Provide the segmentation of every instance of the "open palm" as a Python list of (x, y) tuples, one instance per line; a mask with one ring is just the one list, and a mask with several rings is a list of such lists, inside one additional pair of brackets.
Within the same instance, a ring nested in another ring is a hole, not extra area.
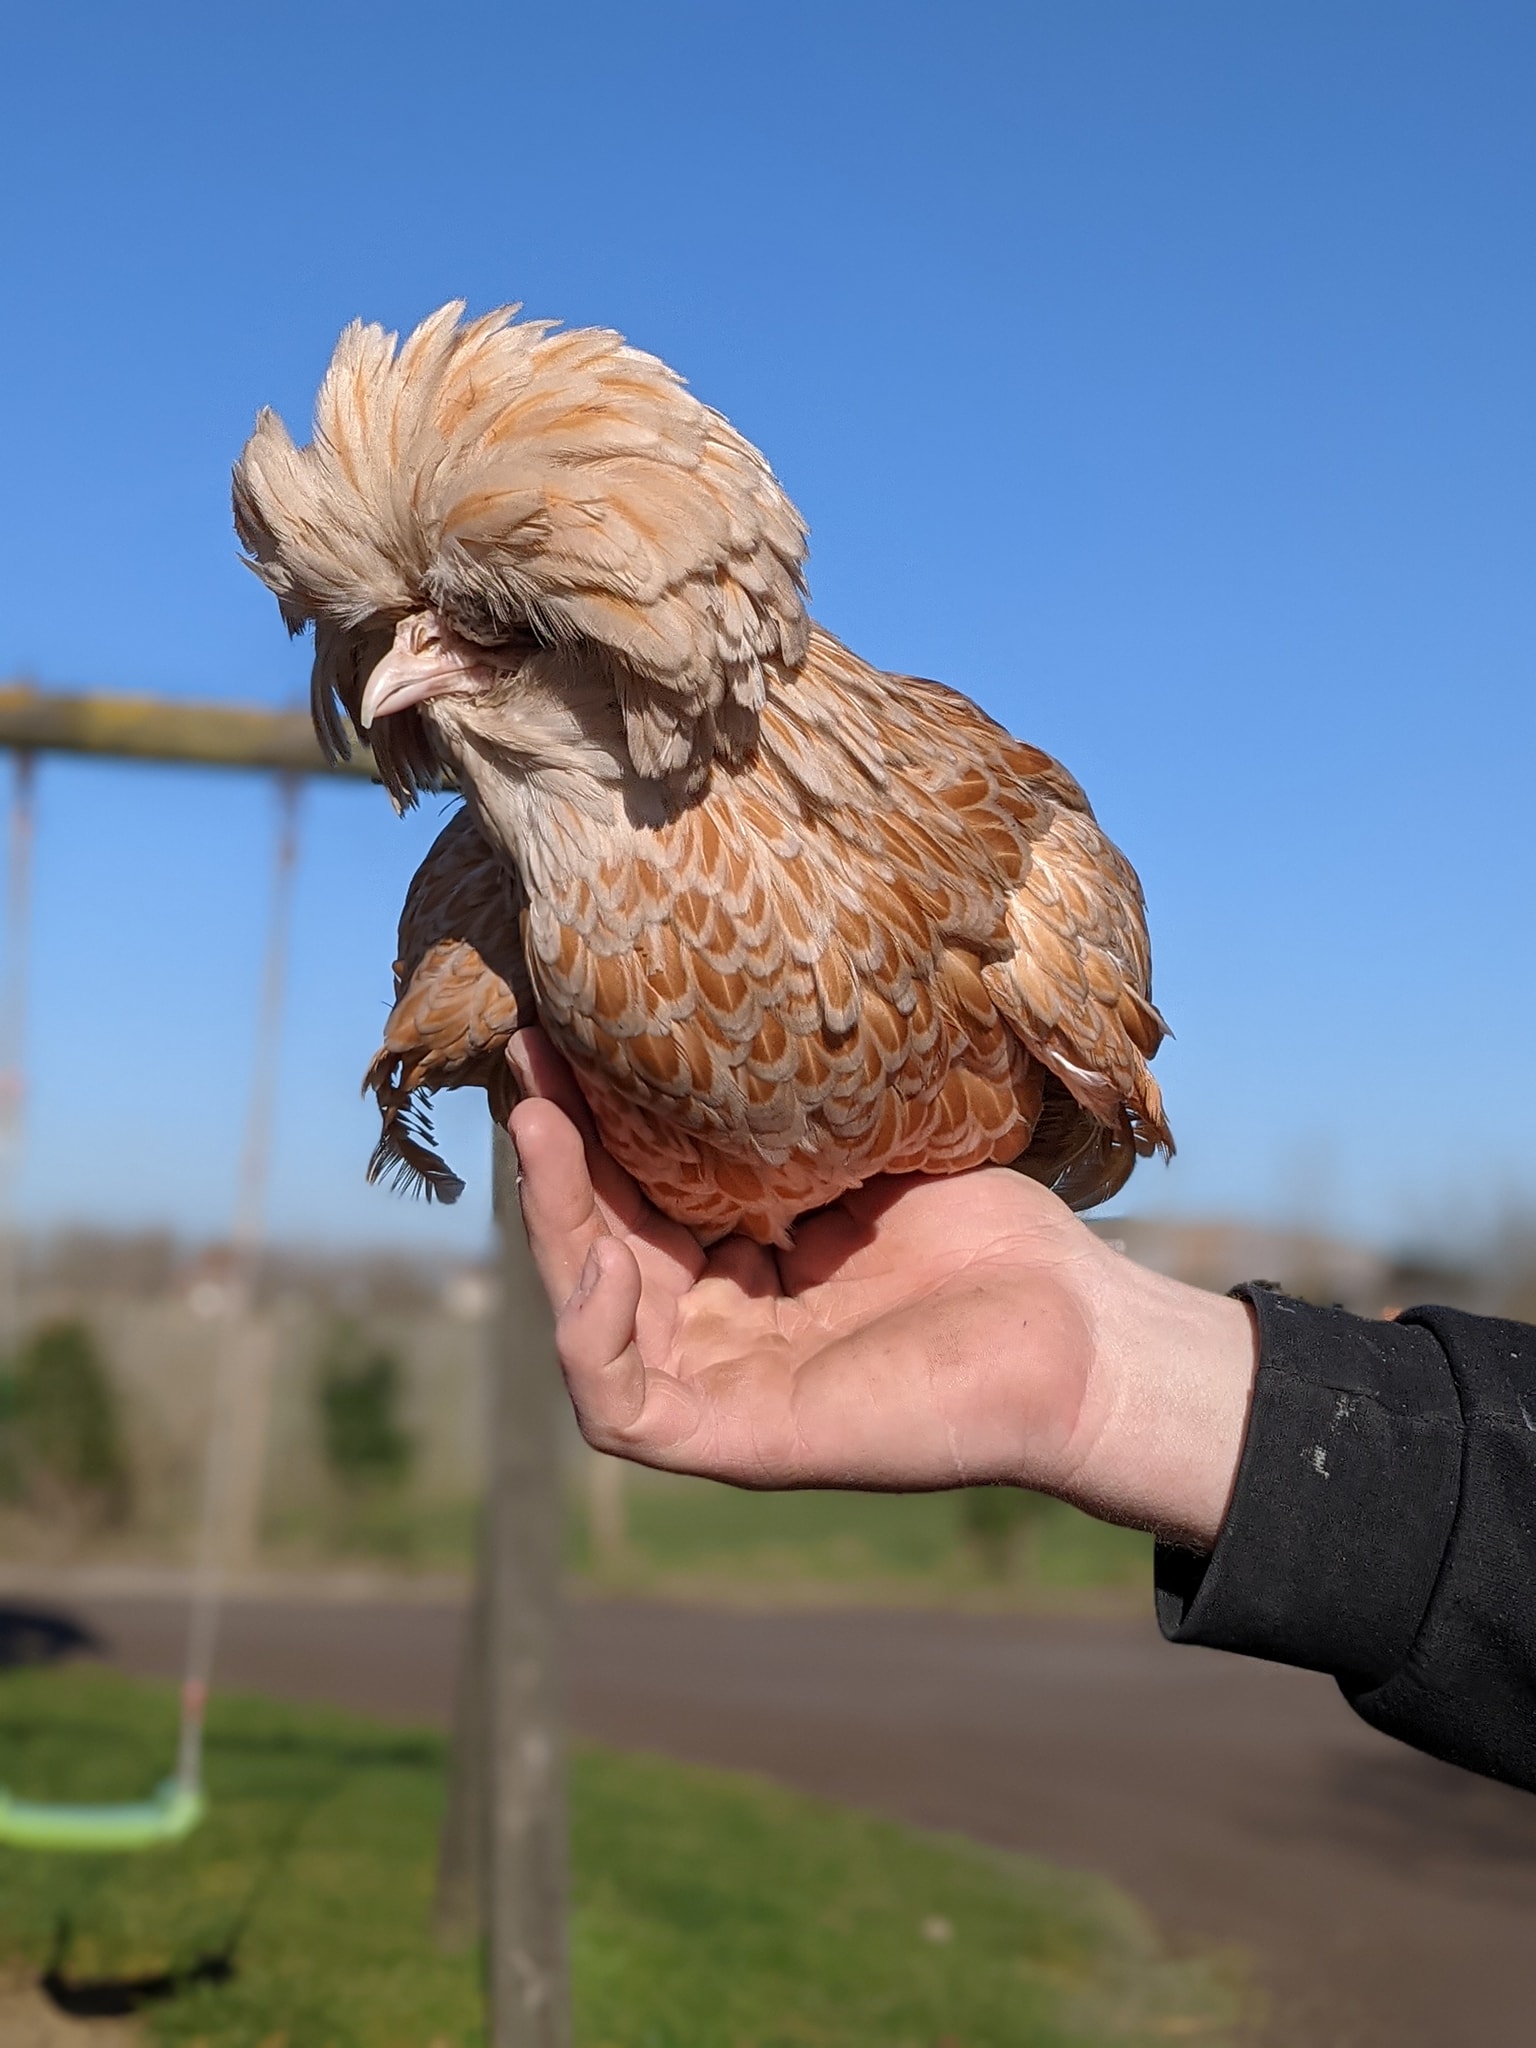
[(1018, 1174), (992, 1168), (940, 1181), (914, 1177), (874, 1182), (797, 1225), (794, 1248), (777, 1253), (735, 1237), (708, 1252), (656, 1210), (596, 1141), (569, 1073), (537, 1033), (520, 1040), (517, 1061), (529, 1094), (512, 1116), (531, 1246), (557, 1315), (557, 1346), (584, 1433), (594, 1445), (654, 1465), (760, 1487), (851, 1486), (920, 1490), (988, 1480), (1064, 1488), (1093, 1436), (1089, 1274), (1103, 1248), (1054, 1195)]

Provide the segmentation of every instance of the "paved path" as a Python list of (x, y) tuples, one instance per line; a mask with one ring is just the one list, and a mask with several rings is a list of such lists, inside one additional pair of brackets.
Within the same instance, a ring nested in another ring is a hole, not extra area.
[[(1257, 1957), (1277, 2013), (1272, 2039), (1288, 2048), (1532, 2048), (1536, 2041), (1536, 1800), (1431, 1762), (1371, 1734), (1322, 1678), (1163, 1644), (1149, 1625), (897, 1612), (774, 1614), (607, 1602), (574, 1607), (568, 1666), (574, 1726), (605, 1741), (754, 1770), (840, 1800), (1108, 1873), (1137, 1893), (1175, 1935), (1242, 1943)], [(241, 1600), (229, 1609), (221, 1673), (223, 1683), (441, 1724), (449, 1715), (462, 1612), (450, 1603), (303, 1603)], [(71, 1603), (127, 1669), (160, 1673), (175, 1668), (183, 1612), (169, 1600), (94, 1597)]]

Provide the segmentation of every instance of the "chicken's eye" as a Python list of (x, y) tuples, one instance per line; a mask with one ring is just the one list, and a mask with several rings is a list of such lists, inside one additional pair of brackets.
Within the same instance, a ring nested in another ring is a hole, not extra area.
[(501, 657), (506, 666), (515, 666), (537, 650), (543, 644), (525, 621), (495, 615), (487, 608), (458, 605), (449, 616), (454, 630), (473, 644)]
[(357, 630), (350, 638), (350, 650), (354, 675), (359, 685), (365, 682), (372, 671), (389, 651), (393, 641), (395, 628), (391, 623), (377, 622)]

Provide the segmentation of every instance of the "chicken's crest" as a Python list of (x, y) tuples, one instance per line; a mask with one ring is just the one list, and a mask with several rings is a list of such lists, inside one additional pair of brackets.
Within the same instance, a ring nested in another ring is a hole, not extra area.
[[(275, 593), (290, 631), (317, 626), (313, 687), (316, 726), (337, 755), (349, 747), (338, 704), (355, 720), (362, 688), (400, 618), (430, 606), (468, 638), (491, 648), (523, 635), (603, 649), (611, 660), (631, 758), (642, 777), (701, 782), (712, 758), (741, 759), (754, 743), (768, 665), (798, 666), (806, 654), (805, 526), (760, 453), (662, 363), (605, 329), (552, 332), (553, 322), (517, 319), (515, 306), (466, 322), (461, 301), (440, 308), (401, 344), (379, 326), (354, 323), (342, 335), (317, 400), (313, 441), (299, 448), (275, 413), (263, 411), (233, 473), (236, 527), (254, 570)], [(438, 782), (441, 769), (417, 721), (398, 720), (379, 734), (378, 761), (399, 802)]]

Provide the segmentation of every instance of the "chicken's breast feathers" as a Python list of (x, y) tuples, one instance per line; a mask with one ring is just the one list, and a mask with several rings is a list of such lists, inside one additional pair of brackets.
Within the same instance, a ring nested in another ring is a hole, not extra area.
[[(1089, 1205), (1118, 1187), (1138, 1152), (1169, 1142), (1147, 1060), (1163, 1030), (1150, 1001), (1145, 933), (1136, 878), (1096, 825), (1079, 788), (1049, 757), (1014, 740), (957, 694), (922, 680), (879, 676), (818, 629), (805, 666), (769, 695), (757, 758), (659, 826), (616, 831), (584, 861), (581, 820), (557, 817), (523, 856), (529, 886), (528, 965), (542, 1021), (574, 1065), (606, 1142), (665, 1210), (709, 1237), (734, 1229), (780, 1243), (793, 1217), (877, 1173), (942, 1172), (1013, 1160)], [(1045, 1112), (1046, 1149), (1027, 1151)]]

